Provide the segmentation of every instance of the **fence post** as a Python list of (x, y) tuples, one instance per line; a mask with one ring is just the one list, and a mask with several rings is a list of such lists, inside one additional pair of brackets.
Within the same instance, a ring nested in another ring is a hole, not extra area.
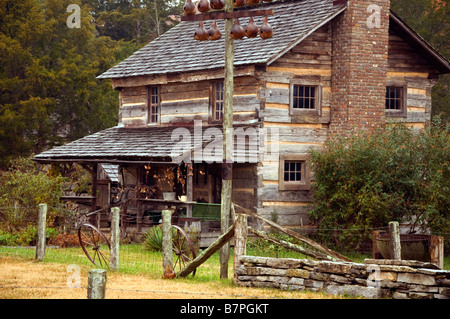
[(243, 214), (237, 214), (236, 222), (235, 227), (235, 232), (234, 237), (235, 235), (234, 248), (234, 275), (235, 281), (237, 278), (236, 271), (240, 264), (239, 257), (246, 254), (246, 245), (247, 241), (248, 229), (247, 215)]
[(110, 269), (113, 270), (119, 270), (119, 255), (120, 235), (120, 225), (119, 227), (120, 219), (120, 208), (118, 207), (114, 207), (112, 208), (111, 209), (111, 252)]
[(161, 227), (162, 233), (162, 240), (163, 262), (163, 269), (165, 269), (168, 264), (172, 270), (173, 268), (173, 260), (172, 241), (171, 220), (172, 214), (172, 210), (162, 210), (162, 223)]
[(390, 258), (394, 260), (401, 260), (401, 251), (400, 234), (399, 223), (397, 222), (389, 222), (390, 243)]
[(93, 269), (89, 271), (88, 276), (88, 283), (87, 298), (90, 299), (105, 299), (106, 291), (106, 284), (107, 274), (106, 270), (102, 269)]
[(36, 252), (36, 259), (40, 261), (44, 260), (45, 256), (46, 234), (46, 224), (47, 208), (47, 204), (39, 204), (38, 217), (37, 233)]

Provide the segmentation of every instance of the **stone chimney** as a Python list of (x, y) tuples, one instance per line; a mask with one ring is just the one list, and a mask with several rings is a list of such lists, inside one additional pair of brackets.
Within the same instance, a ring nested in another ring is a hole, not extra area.
[(387, 62), (388, 58), (389, 23), (390, 0), (349, 0), (345, 11), (333, 21), (332, 88), (332, 100), (330, 134), (348, 134), (352, 130), (366, 130), (381, 126), (385, 121), (385, 101)]

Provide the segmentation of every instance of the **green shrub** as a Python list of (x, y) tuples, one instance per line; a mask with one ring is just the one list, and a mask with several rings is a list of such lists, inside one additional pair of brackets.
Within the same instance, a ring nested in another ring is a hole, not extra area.
[[(318, 238), (342, 249), (358, 248), (358, 244), (372, 236), (372, 228), (386, 227), (389, 221), (411, 222), (415, 231), (416, 226), (425, 226), (433, 232), (445, 232), (450, 230), (450, 217), (449, 213), (450, 201), (450, 141), (449, 136), (450, 126), (437, 119), (418, 134), (401, 123), (389, 123), (385, 128), (369, 133), (361, 133), (346, 137), (337, 137), (328, 140), (324, 149), (320, 151), (311, 151), (311, 165), (315, 174), (314, 191), (314, 206), (309, 214), (311, 219), (318, 224)], [(329, 229), (348, 229), (341, 232), (330, 232)]]
[(19, 158), (13, 161), (8, 171), (0, 172), (0, 207), (2, 208), (0, 212), (0, 218), (2, 222), (2, 227), (17, 229), (22, 227), (26, 227), (28, 223), (34, 223), (37, 219), (38, 204), (45, 203), (48, 205), (47, 218), (47, 225), (51, 226), (61, 213), (60, 207), (60, 198), (63, 192), (63, 187), (65, 179), (60, 176), (44, 170), (30, 159)]
[(162, 231), (160, 226), (153, 226), (145, 233), (144, 234), (144, 245), (148, 250), (153, 251), (162, 251)]

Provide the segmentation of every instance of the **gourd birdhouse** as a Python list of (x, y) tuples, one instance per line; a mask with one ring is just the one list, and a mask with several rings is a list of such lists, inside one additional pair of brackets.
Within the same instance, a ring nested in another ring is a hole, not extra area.
[(245, 32), (245, 36), (249, 38), (254, 38), (258, 36), (258, 28), (256, 24), (255, 25), (254, 20), (251, 16), (247, 25), (244, 29)]
[(194, 37), (195, 40), (202, 41), (208, 40), (208, 33), (204, 28), (204, 26), (203, 21), (200, 21), (199, 25), (195, 32)]
[(239, 19), (236, 18), (234, 22), (234, 24), (231, 30), (231, 37), (236, 40), (241, 39), (245, 36), (245, 32), (243, 27), (240, 24)]
[(196, 8), (192, 0), (187, 0), (187, 1), (184, 7), (183, 11), (185, 15), (194, 15), (196, 10)]
[(208, 0), (200, 0), (197, 6), (199, 12), (205, 13), (209, 11), (210, 9), (210, 5)]
[(251, 6), (254, 6), (259, 4), (260, 0), (246, 0), (246, 3)]
[(268, 18), (267, 15), (264, 19), (263, 23), (260, 28), (260, 37), (263, 39), (267, 39), (272, 38), (273, 34), (273, 30), (269, 23), (268, 22)]
[(208, 31), (208, 39), (213, 41), (216, 40), (220, 39), (222, 36), (222, 35), (217, 25), (217, 23), (218, 22), (214, 21), (211, 27)]
[(210, 6), (212, 9), (219, 10), (224, 8), (224, 0), (210, 0)]
[(241, 7), (245, 5), (245, 0), (233, 0), (233, 3), (234, 7)]

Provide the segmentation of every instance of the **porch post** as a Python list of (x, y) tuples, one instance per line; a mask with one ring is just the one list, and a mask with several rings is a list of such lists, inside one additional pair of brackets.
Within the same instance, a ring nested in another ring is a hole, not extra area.
[[(191, 202), (193, 199), (193, 173), (192, 175), (193, 169), (193, 163), (191, 162), (188, 167), (186, 185), (186, 191), (187, 201)], [(193, 208), (192, 205), (187, 205), (187, 209), (186, 214), (187, 217), (192, 217), (192, 212)]]

